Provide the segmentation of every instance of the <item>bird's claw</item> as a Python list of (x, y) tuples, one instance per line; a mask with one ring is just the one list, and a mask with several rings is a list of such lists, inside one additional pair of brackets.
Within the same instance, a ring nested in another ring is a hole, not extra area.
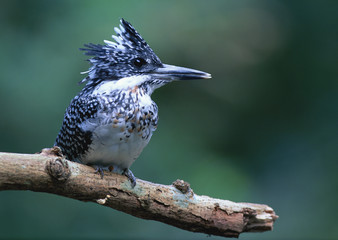
[[(123, 170), (122, 175), (126, 176), (130, 181), (131, 182), (131, 186), (133, 189), (136, 185), (136, 179), (134, 175), (130, 169), (127, 168)], [(105, 169), (101, 166), (94, 165), (95, 173), (99, 173), (101, 175), (101, 179), (103, 179), (104, 175), (104, 171), (102, 170)], [(114, 169), (112, 168), (110, 169), (108, 168), (111, 172)]]
[(95, 173), (99, 173), (101, 175), (101, 179), (103, 179), (104, 175), (104, 172), (102, 167), (98, 166), (94, 166), (95, 169)]
[(123, 175), (124, 175), (129, 179), (131, 183), (131, 187), (134, 188), (136, 185), (136, 179), (131, 170), (127, 168), (127, 169), (124, 170)]

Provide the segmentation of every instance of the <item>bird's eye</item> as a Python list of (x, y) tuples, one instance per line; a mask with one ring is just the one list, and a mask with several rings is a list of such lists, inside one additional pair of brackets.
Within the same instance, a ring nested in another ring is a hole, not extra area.
[(133, 64), (137, 67), (141, 67), (146, 64), (147, 64), (146, 60), (142, 58), (137, 58), (133, 60)]

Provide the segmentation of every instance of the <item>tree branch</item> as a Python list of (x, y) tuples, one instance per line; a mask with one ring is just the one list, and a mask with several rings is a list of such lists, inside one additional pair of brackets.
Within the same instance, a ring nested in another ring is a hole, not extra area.
[(106, 172), (103, 180), (91, 167), (66, 160), (62, 156), (58, 148), (43, 149), (42, 154), (30, 154), (0, 153), (0, 190), (27, 190), (51, 193), (83, 201), (94, 202), (115, 209), (119, 210), (137, 217), (159, 221), (190, 231), (229, 237), (238, 237), (241, 232), (261, 232), (271, 230), (274, 222), (278, 217), (268, 205), (245, 203), (236, 203), (226, 200), (216, 199), (205, 196), (196, 195), (187, 183), (181, 180), (177, 180), (171, 185), (161, 185), (137, 179), (136, 188), (131, 188), (130, 182), (125, 176)]

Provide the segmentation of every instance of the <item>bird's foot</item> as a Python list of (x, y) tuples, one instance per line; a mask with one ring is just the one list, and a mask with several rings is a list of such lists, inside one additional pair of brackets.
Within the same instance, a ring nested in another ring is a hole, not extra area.
[(104, 175), (103, 167), (101, 166), (95, 165), (93, 166), (95, 170), (95, 173), (99, 173), (101, 175), (101, 179), (103, 179)]
[(123, 175), (124, 175), (130, 180), (132, 188), (134, 188), (136, 185), (136, 179), (131, 170), (127, 168), (123, 171)]
[(94, 169), (95, 169), (95, 173), (99, 173), (101, 175), (101, 179), (103, 179), (104, 175), (104, 170), (108, 170), (111, 172), (115, 172), (121, 174), (125, 176), (130, 180), (132, 188), (134, 188), (136, 185), (136, 179), (131, 170), (127, 168), (122, 171), (122, 169), (118, 167), (115, 166), (105, 167), (98, 165), (93, 165)]

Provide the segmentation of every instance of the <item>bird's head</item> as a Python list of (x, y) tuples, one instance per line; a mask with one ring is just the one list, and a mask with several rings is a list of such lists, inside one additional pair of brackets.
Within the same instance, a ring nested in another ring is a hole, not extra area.
[(201, 79), (211, 78), (210, 74), (200, 71), (192, 69), (170, 65), (162, 63), (158, 57), (131, 24), (121, 18), (119, 28), (115, 27), (114, 29), (117, 34), (112, 36), (115, 42), (105, 40), (105, 45), (95, 44), (85, 44), (85, 48), (81, 48), (80, 50), (86, 51), (86, 55), (93, 56), (89, 60), (91, 67), (86, 73), (88, 73), (87, 77), (82, 80), (80, 83), (87, 82), (87, 86), (96, 86), (104, 81), (114, 81), (135, 76), (144, 76), (144, 78), (140, 78), (140, 84), (145, 83), (151, 85), (154, 89), (167, 83), (176, 80)]

